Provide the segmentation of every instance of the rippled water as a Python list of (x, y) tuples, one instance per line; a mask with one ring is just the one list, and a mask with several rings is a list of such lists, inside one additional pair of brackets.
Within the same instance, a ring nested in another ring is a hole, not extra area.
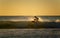
[(58, 29), (0, 29), (0, 38), (60, 38), (60, 30)]

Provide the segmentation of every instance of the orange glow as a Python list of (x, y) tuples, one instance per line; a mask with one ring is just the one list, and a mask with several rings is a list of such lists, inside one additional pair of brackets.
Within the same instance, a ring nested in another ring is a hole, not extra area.
[(0, 0), (0, 16), (60, 16), (60, 0)]

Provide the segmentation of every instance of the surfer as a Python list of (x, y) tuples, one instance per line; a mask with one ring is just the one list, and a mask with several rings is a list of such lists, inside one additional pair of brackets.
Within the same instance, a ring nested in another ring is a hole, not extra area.
[(34, 18), (32, 22), (30, 24), (29, 22), (29, 27), (32, 28), (38, 28), (40, 24), (39, 20), (38, 22), (39, 18), (36, 16), (34, 16)]

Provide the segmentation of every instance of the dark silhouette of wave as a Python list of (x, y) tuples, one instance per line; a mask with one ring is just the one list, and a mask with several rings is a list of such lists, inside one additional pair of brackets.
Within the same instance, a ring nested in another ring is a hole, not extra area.
[(18, 22), (10, 21), (0, 21), (0, 28), (60, 28), (60, 22), (39, 22), (35, 23), (30, 21), (16, 21)]

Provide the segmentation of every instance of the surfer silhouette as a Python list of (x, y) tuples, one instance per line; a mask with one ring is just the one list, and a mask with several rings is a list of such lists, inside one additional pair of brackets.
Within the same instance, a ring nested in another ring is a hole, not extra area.
[(30, 23), (29, 24), (30, 29), (31, 27), (35, 28), (39, 27), (40, 23), (38, 20), (40, 19), (36, 16), (34, 16), (34, 18), (32, 22)]
[(34, 16), (34, 21), (31, 22), (40, 22), (38, 20), (40, 19), (36, 16)]

